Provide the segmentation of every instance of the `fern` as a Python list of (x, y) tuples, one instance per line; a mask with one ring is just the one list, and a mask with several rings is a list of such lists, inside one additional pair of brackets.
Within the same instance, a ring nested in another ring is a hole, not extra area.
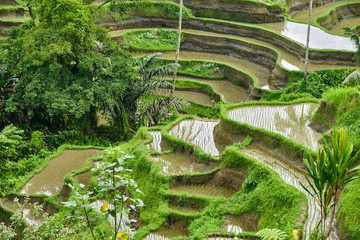
[(257, 236), (261, 237), (262, 240), (284, 240), (288, 238), (288, 236), (284, 231), (277, 229), (261, 229), (257, 234)]

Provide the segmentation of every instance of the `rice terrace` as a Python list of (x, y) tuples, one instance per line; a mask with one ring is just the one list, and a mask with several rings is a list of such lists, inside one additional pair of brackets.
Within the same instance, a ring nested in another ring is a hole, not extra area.
[(200, 0), (0, 0), (0, 239), (108, 239), (135, 239), (158, 240), (195, 239), (220, 240), (236, 239), (251, 240), (360, 240), (360, 2), (355, 0)]

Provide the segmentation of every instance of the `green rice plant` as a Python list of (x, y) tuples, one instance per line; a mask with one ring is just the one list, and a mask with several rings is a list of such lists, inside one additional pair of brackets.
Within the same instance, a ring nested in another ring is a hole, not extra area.
[(288, 238), (288, 236), (285, 232), (278, 229), (262, 229), (256, 234), (263, 240), (284, 240)]
[(356, 179), (360, 178), (360, 165), (353, 165), (355, 161), (360, 153), (360, 150), (353, 155), (353, 146), (350, 142), (350, 131), (348, 130), (341, 129), (334, 132), (331, 138), (332, 150), (325, 140), (325, 146), (319, 152), (316, 159), (310, 157), (309, 161), (305, 159), (304, 163), (308, 171), (306, 177), (310, 188), (302, 185), (307, 192), (317, 199), (321, 207), (320, 234), (322, 239), (325, 240), (330, 234), (332, 227), (326, 228), (326, 221), (330, 216), (330, 222), (333, 222), (339, 201), (339, 193), (346, 184)]

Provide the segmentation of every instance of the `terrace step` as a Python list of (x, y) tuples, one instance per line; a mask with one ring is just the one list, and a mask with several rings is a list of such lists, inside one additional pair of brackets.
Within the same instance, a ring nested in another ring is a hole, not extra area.
[(185, 193), (191, 195), (196, 195), (208, 197), (222, 197), (229, 198), (236, 192), (226, 187), (204, 184), (194, 184), (192, 185), (178, 185), (171, 188), (171, 190), (180, 193)]

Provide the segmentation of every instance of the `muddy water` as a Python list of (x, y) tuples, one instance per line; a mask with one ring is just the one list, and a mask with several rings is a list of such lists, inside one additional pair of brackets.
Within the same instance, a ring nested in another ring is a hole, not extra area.
[(227, 187), (219, 186), (204, 184), (199, 184), (195, 185), (179, 185), (171, 188), (171, 190), (178, 192), (186, 192), (187, 194), (194, 195), (199, 195), (213, 197), (217, 197), (221, 196), (227, 198), (231, 197), (235, 192)]
[[(187, 51), (181, 51), (179, 59), (182, 60), (195, 60), (206, 61), (229, 64), (243, 71), (252, 73), (258, 79), (255, 79), (255, 86), (261, 87), (268, 84), (268, 79), (271, 74), (269, 70), (262, 66), (248, 61), (229, 56), (225, 55), (216, 54), (199, 52)], [(164, 52), (161, 58), (166, 59), (175, 59), (175, 51)], [(132, 56), (138, 57), (146, 55), (149, 53), (141, 52), (137, 52)]]
[[(211, 97), (209, 95), (202, 93), (193, 91), (189, 91), (175, 90), (173, 96), (184, 100), (194, 102), (200, 104), (200, 105), (211, 106), (213, 105), (211, 101), (212, 101)], [(157, 93), (157, 94), (164, 95), (170, 95), (170, 90), (159, 90)]]
[(145, 240), (167, 240), (174, 237), (182, 236), (186, 236), (187, 232), (188, 222), (180, 220), (176, 220), (169, 225), (167, 224), (154, 232), (153, 232), (146, 236)]
[(174, 210), (184, 213), (190, 213), (190, 214), (202, 212), (200, 211), (204, 210), (200, 207), (195, 207), (188, 205), (190, 206), (180, 206), (177, 204), (171, 204), (170, 202), (169, 207), (173, 210)]
[(238, 86), (228, 81), (222, 80), (210, 80), (201, 79), (196, 81), (204, 82), (212, 86), (215, 92), (219, 93), (221, 95), (225, 102), (233, 104), (233, 103), (237, 103), (246, 101), (249, 95), (248, 94), (247, 90), (243, 87)]
[[(309, 47), (313, 49), (341, 50), (356, 51), (357, 49), (355, 44), (350, 38), (346, 37), (332, 35), (317, 27), (311, 26), (310, 35), (310, 40)], [(306, 45), (307, 31), (307, 24), (285, 21), (284, 23), (264, 24), (258, 25), (276, 31), (289, 38), (305, 46)]]
[[(293, 186), (306, 195), (308, 200), (308, 214), (307, 219), (304, 225), (304, 232), (308, 235), (314, 229), (320, 218), (320, 209), (315, 199), (303, 189), (299, 183), (300, 182), (306, 186), (309, 186), (303, 174), (293, 169), (290, 165), (286, 164), (283, 160), (278, 158), (270, 153), (256, 147), (252, 146), (248, 146), (248, 147), (240, 149), (240, 152), (251, 157), (264, 164), (268, 166), (278, 173), (283, 180), (288, 184)], [(305, 238), (309, 240), (309, 237)]]
[(89, 184), (90, 181), (92, 176), (92, 172), (93, 171), (89, 170), (85, 172), (80, 174), (75, 175), (74, 178), (75, 179), (80, 183), (85, 185)]
[[(231, 82), (227, 80), (222, 80), (204, 79), (188, 77), (184, 77), (182, 76), (178, 78), (181, 79), (194, 81), (203, 82), (208, 84), (213, 88), (216, 93), (220, 94), (222, 100), (226, 102), (231, 104), (236, 103), (243, 102), (247, 100), (249, 95), (246, 88), (236, 85)], [(170, 76), (169, 78), (167, 77), (166, 79), (170, 79)]]
[(308, 148), (315, 151), (319, 147), (318, 141), (321, 137), (321, 135), (309, 127), (310, 121), (318, 106), (317, 104), (307, 103), (302, 104), (279, 106), (252, 106), (233, 109), (228, 111), (228, 117), (233, 120), (270, 131), (281, 135), (307, 147)]
[(46, 168), (29, 180), (25, 185), (20, 191), (21, 194), (41, 194), (50, 195), (58, 193), (61, 191), (66, 174), (72, 171), (82, 169), (87, 159), (91, 157), (100, 155), (102, 151), (93, 149), (88, 149), (86, 150), (65, 150), (61, 155), (50, 160)]
[(244, 232), (254, 232), (256, 229), (252, 226), (250, 222), (246, 221), (245, 219), (240, 216), (228, 215), (226, 215), (223, 226), (227, 231), (228, 232), (238, 234)]
[[(27, 225), (34, 225), (34, 224), (38, 226), (42, 223), (43, 220), (41, 216), (35, 217), (34, 216), (34, 209), (28, 204), (26, 204), (23, 209), (23, 218)], [(4, 209), (9, 210), (7, 211), (12, 211), (14, 212), (18, 210), (18, 209), (12, 200), (11, 200), (7, 198), (3, 198), (5, 199), (0, 199), (0, 206)]]
[(172, 136), (179, 138), (186, 142), (199, 146), (205, 153), (209, 153), (213, 156), (219, 156), (220, 154), (218, 150), (215, 145), (214, 136), (213, 134), (215, 126), (220, 122), (216, 121), (210, 121), (194, 120), (190, 119), (188, 120), (184, 120), (179, 123), (172, 128), (169, 132)]
[(333, 27), (330, 31), (335, 34), (344, 34), (344, 27), (348, 27), (352, 28), (358, 25), (359, 25), (360, 21), (360, 15), (359, 17), (355, 17), (347, 19), (344, 19), (342, 20), (334, 26)]
[(150, 144), (150, 149), (153, 151), (161, 152), (161, 142), (162, 138), (161, 133), (160, 131), (149, 131), (149, 134), (153, 137), (153, 141)]
[[(325, 4), (323, 5), (312, 9), (312, 20), (314, 20), (319, 17), (325, 14), (334, 7), (341, 4), (348, 3), (358, 2), (358, 0), (342, 0), (340, 1), (335, 1), (331, 3)], [(296, 13), (292, 16), (293, 19), (297, 21), (308, 22), (309, 11), (307, 8), (306, 10), (300, 11)]]
[(196, 163), (195, 159), (192, 155), (175, 152), (174, 153), (158, 155), (159, 156), (150, 157), (151, 160), (157, 163), (160, 167), (160, 173), (165, 176), (174, 175), (182, 175), (186, 173), (205, 172), (209, 171), (215, 168), (217, 166), (214, 164), (204, 164)]

